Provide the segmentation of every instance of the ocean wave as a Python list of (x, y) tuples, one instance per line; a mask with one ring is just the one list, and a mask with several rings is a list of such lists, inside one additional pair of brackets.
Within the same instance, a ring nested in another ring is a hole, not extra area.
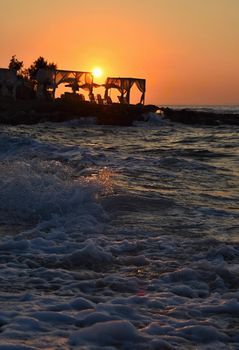
[[(0, 215), (1, 219), (0, 264), (0, 349), (66, 349), (70, 348), (99, 349), (216, 349), (238, 349), (238, 315), (239, 305), (238, 280), (239, 249), (238, 242), (238, 174), (237, 170), (238, 146), (236, 129), (231, 127), (197, 128), (170, 123), (163, 125), (139, 125), (127, 128), (49, 124), (44, 125), (4, 127), (0, 135)], [(226, 157), (228, 149), (225, 145), (230, 147), (230, 156)]]
[(77, 177), (72, 168), (59, 161), (51, 160), (43, 160), (34, 159), (30, 160), (6, 161), (0, 164), (1, 177), (0, 184), (0, 196), (5, 199), (0, 202), (1, 221), (4, 222), (5, 220), (16, 223), (44, 220), (50, 219), (54, 215), (61, 217), (74, 214), (80, 216), (85, 215), (97, 217), (104, 217), (103, 212), (96, 200), (97, 196), (104, 191), (102, 180), (95, 177), (90, 180), (88, 179), (92, 177)]

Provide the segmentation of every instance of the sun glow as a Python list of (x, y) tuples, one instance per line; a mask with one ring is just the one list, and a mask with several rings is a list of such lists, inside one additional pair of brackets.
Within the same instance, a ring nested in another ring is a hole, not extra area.
[(93, 76), (96, 78), (100, 78), (102, 76), (103, 72), (101, 68), (97, 67), (95, 67), (92, 71)]

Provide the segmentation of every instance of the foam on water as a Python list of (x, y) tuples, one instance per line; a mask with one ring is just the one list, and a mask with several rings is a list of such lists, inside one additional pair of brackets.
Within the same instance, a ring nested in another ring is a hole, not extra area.
[[(144, 127), (140, 124), (130, 128), (79, 127), (75, 124), (5, 127), (0, 136), (0, 224), (1, 230), (0, 253), (0, 349), (126, 349), (238, 349), (239, 283), (238, 268), (239, 264), (238, 229), (238, 173), (235, 167), (238, 155), (235, 138), (235, 130), (211, 128), (193, 129), (187, 126), (175, 127), (171, 124), (157, 125), (152, 120)], [(221, 146), (223, 135), (230, 148), (230, 158)]]
[(62, 216), (66, 216), (73, 213), (76, 214), (91, 212), (95, 213), (93, 209), (95, 205), (93, 198), (100, 189), (100, 183), (87, 182), (74, 176), (73, 172), (68, 167), (57, 161), (45, 161), (32, 159), (28, 161), (20, 161), (2, 162), (1, 167), (1, 181), (0, 196), (5, 199), (0, 204), (0, 212), (4, 214), (4, 219), (8, 219), (12, 222), (24, 221), (33, 222), (50, 218), (54, 215)]

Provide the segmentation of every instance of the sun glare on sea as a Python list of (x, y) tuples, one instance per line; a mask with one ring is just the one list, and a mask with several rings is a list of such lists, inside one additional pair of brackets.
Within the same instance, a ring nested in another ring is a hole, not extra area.
[(92, 71), (93, 76), (96, 78), (100, 78), (102, 76), (103, 72), (101, 68), (99, 67), (95, 67)]

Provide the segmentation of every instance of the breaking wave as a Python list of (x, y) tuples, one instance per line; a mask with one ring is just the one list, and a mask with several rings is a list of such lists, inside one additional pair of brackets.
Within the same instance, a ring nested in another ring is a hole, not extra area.
[(145, 126), (141, 123), (131, 128), (119, 128), (77, 125), (73, 123), (32, 126), (4, 127), (0, 135), (0, 233), (0, 282), (0, 349), (20, 349), (24, 350), (43, 349), (147, 349), (238, 349), (239, 284), (238, 207), (238, 137), (236, 129), (214, 127), (194, 128), (167, 123), (160, 125), (151, 120)]

